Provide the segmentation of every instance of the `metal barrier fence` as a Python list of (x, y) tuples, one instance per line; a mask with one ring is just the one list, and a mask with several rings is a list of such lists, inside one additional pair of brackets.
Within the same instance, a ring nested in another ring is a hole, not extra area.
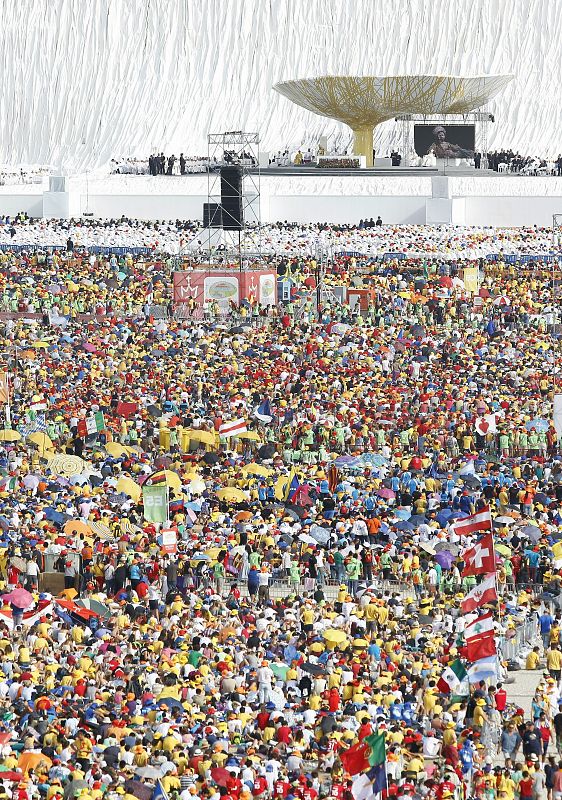
[(539, 633), (538, 622), (536, 617), (529, 619), (517, 628), (514, 636), (510, 638), (503, 636), (497, 638), (498, 651), (504, 660), (514, 660), (519, 657), (524, 648), (531, 648), (538, 643)]

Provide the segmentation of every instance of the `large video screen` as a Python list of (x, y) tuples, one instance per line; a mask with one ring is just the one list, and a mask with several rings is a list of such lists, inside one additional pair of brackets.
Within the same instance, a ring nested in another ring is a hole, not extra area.
[(475, 125), (423, 125), (414, 125), (414, 147), (418, 156), (423, 157), (429, 154), (433, 154), (438, 158), (448, 159), (459, 158), (473, 158), (475, 147)]

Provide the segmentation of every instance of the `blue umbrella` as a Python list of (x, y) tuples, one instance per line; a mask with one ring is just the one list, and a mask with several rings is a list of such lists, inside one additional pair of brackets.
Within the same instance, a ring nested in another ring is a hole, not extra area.
[(395, 516), (401, 520), (408, 520), (412, 516), (410, 511), (408, 509), (402, 508), (397, 508), (395, 511)]
[(526, 429), (530, 431), (533, 427), (537, 432), (544, 432), (548, 431), (550, 425), (549, 421), (543, 418), (535, 418), (530, 421), (526, 423)]
[(409, 521), (402, 520), (397, 523), (396, 524), (396, 529), (403, 531), (414, 531), (415, 529), (415, 525), (414, 525)]
[(427, 518), (423, 515), (418, 515), (420, 514), (411, 516), (409, 522), (415, 526), (416, 527), (423, 524), (427, 523)]

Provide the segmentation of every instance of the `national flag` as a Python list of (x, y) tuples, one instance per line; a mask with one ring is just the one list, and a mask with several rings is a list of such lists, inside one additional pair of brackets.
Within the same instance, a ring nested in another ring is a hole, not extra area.
[(461, 603), (462, 612), (465, 614), (469, 613), (482, 606), (498, 599), (496, 588), (496, 575), (493, 573), (484, 578), (481, 583), (473, 588), (466, 596)]
[(386, 760), (385, 739), (385, 735), (376, 733), (368, 736), (363, 740), (368, 746), (369, 749), (368, 758), (370, 766), (374, 766), (384, 764)]
[(480, 531), (488, 531), (492, 530), (492, 525), (489, 505), (474, 514), (462, 519), (458, 519), (452, 526), (455, 533), (459, 536), (465, 536)]
[(294, 417), (294, 413), (293, 409), (289, 408), (285, 411), (285, 413), (282, 424), (285, 425), (289, 424), (293, 421)]
[(287, 485), (286, 498), (289, 502), (293, 502), (299, 490), (301, 485), (298, 478), (294, 472), (291, 478)]
[(462, 572), (462, 576), (480, 575), (495, 572), (495, 557), (492, 533), (484, 537), (472, 547), (465, 549), (460, 556), (465, 565)]
[(255, 408), (254, 412), (254, 416), (258, 418), (262, 423), (267, 424), (271, 423), (273, 419), (273, 415), (271, 411), (270, 402), (267, 397), (262, 403)]
[(340, 759), (346, 772), (353, 776), (366, 771), (370, 766), (368, 758), (369, 748), (364, 740), (340, 753)]
[(386, 773), (385, 765), (381, 764), (371, 768), (366, 772), (360, 773), (354, 780), (352, 784), (351, 791), (354, 800), (375, 800), (376, 796), (387, 788)]
[(494, 626), (492, 614), (490, 612), (476, 618), (476, 619), (466, 625), (463, 632), (465, 640), (468, 643), (472, 638), (483, 635), (490, 632), (494, 632)]
[(441, 675), (437, 683), (437, 688), (441, 693), (446, 694), (453, 692), (458, 695), (469, 695), (469, 687), (466, 670), (460, 659), (455, 659), (451, 664), (447, 666)]
[(152, 796), (152, 800), (168, 800), (168, 795), (163, 786), (160, 780), (158, 780), (153, 791)]
[(134, 402), (129, 402), (119, 401), (115, 409), (115, 416), (121, 416), (127, 418), (132, 415), (136, 413), (138, 409), (138, 404)]
[(477, 683), (482, 680), (493, 679), (495, 680), (497, 676), (497, 657), (495, 654), (488, 657), (477, 660), (468, 668), (468, 677), (471, 684)]
[(229, 437), (236, 436), (247, 431), (247, 425), (246, 420), (242, 418), (237, 419), (222, 423), (219, 428), (219, 435), (222, 437)]
[(472, 637), (466, 641), (466, 649), (467, 659), (473, 663), (482, 659), (495, 655), (497, 652), (494, 634), (492, 630), (481, 635)]
[(47, 424), (44, 416), (37, 416), (36, 418), (21, 426), (20, 428), (22, 435), (26, 438), (32, 434), (38, 432), (45, 432), (47, 428)]
[(90, 435), (94, 435), (105, 429), (105, 420), (103, 412), (98, 412), (89, 415), (78, 422), (77, 431), (79, 436), (83, 438)]
[(373, 789), (376, 796), (388, 788), (387, 784), (386, 765), (383, 763), (375, 766), (367, 773), (373, 782)]

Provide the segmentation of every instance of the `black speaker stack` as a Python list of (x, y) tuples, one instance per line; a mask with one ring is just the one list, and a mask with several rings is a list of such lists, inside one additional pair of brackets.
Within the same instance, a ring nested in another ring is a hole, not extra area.
[(243, 179), (241, 166), (225, 166), (220, 168), (221, 194), (221, 203), (203, 203), (203, 227), (222, 228), (226, 230), (241, 230), (244, 226), (243, 201)]

